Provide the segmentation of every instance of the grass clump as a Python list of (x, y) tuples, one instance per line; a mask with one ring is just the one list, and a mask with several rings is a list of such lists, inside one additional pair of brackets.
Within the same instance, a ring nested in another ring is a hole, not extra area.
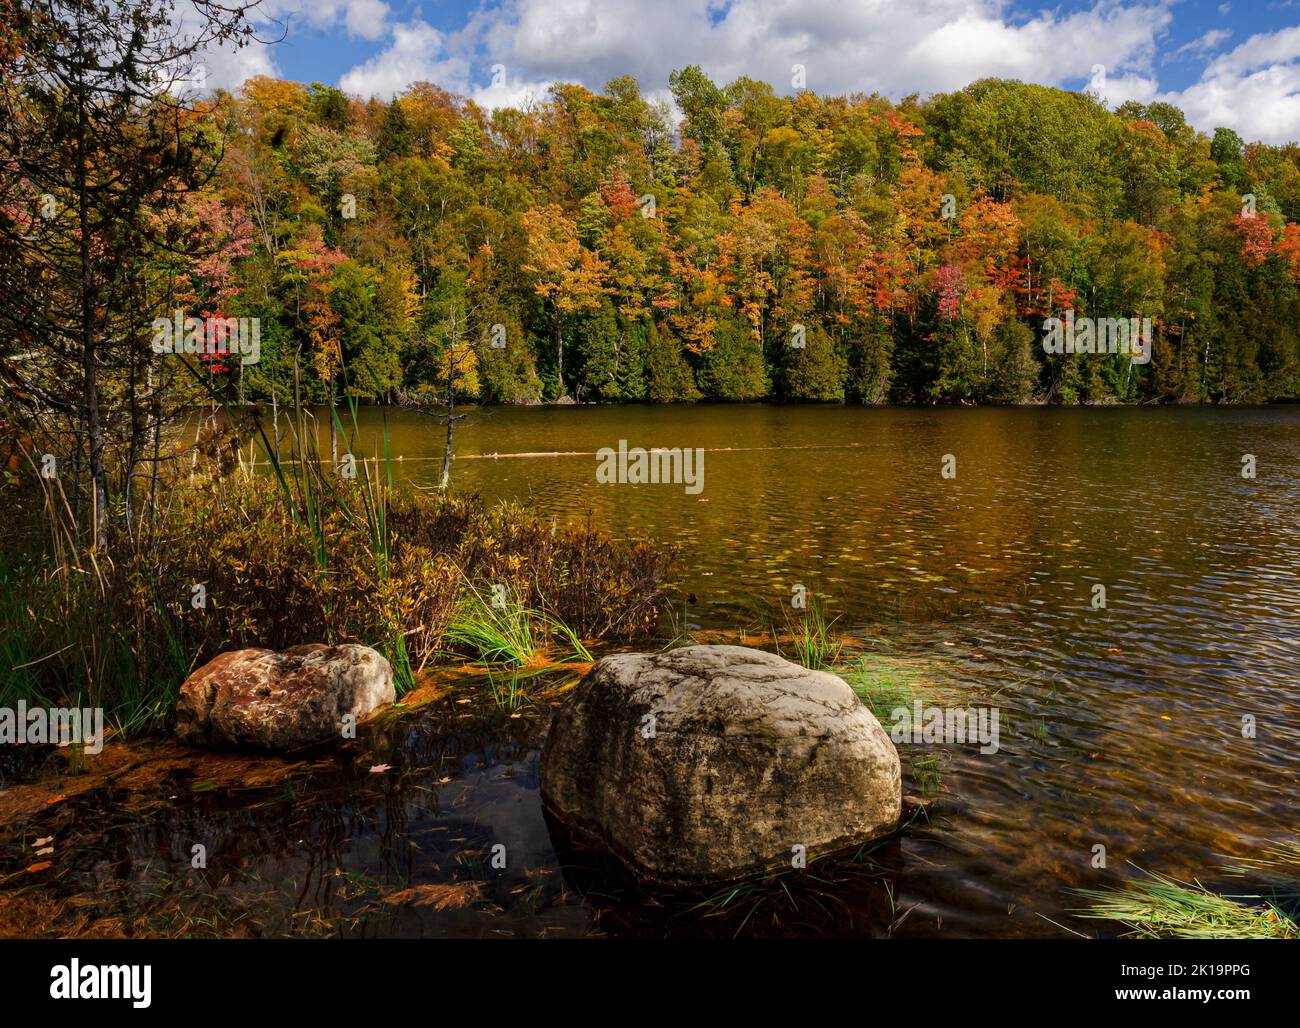
[[(925, 707), (933, 698), (933, 690), (922, 687), (920, 672), (903, 662), (862, 655), (854, 666), (837, 670), (860, 700), (866, 705), (888, 733), (896, 720), (895, 713), (900, 707), (910, 711), (918, 700)], [(912, 782), (922, 796), (935, 796), (942, 790), (944, 766), (943, 752), (923, 751), (915, 745), (899, 746), (900, 755), (906, 762)]]
[(894, 663), (888, 663), (863, 656), (856, 664), (839, 672), (858, 697), (870, 708), (877, 719), (886, 724), (891, 720), (892, 712), (900, 706), (910, 707), (915, 700), (924, 698), (921, 691), (915, 684), (915, 676), (910, 670)]
[(1127, 928), (1126, 935), (1142, 938), (1275, 939), (1300, 939), (1300, 842), (1292, 842), (1265, 852), (1264, 856), (1222, 868), (1229, 876), (1254, 878), (1248, 892), (1230, 893), (1211, 890), (1198, 881), (1184, 882), (1153, 872), (1147, 872), (1149, 880), (1129, 883), (1120, 888), (1076, 891), (1092, 902), (1091, 907), (1079, 912), (1082, 917), (1117, 922)]
[(444, 636), (453, 647), (468, 653), (487, 664), (517, 668), (544, 663), (558, 640), (560, 649), (557, 655), (560, 660), (590, 663), (593, 658), (576, 631), (557, 616), (526, 606), (512, 590), (503, 584), (494, 585), (489, 597), (466, 579), (466, 590), (455, 607)]
[[(777, 638), (777, 653), (813, 670), (832, 670), (839, 662), (844, 644), (832, 631), (839, 617), (828, 619), (819, 599), (813, 595), (806, 610), (800, 615), (783, 608), (784, 632), (774, 634)], [(786, 649), (782, 648), (782, 636), (787, 640)]]
[(499, 606), (486, 599), (472, 584), (467, 582), (467, 591), (455, 607), (445, 633), (445, 639), (451, 646), (465, 649), (487, 664), (501, 664), (511, 667), (522, 667), (534, 662), (538, 649), (533, 630), (532, 614), (512, 595)]
[(488, 677), (489, 689), (494, 704), (499, 708), (512, 711), (517, 710), (527, 702), (529, 698), (518, 673), (513, 671), (506, 677), (499, 679), (489, 671)]

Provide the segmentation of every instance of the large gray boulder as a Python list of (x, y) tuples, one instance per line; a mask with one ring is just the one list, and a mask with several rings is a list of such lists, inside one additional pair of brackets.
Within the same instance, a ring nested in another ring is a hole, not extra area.
[(737, 646), (694, 645), (658, 654), (618, 654), (598, 661), (555, 715), (541, 757), (541, 793), (548, 810), (569, 828), (602, 841), (639, 877), (671, 885), (735, 878), (778, 864), (790, 865), (801, 845), (808, 859), (889, 833), (897, 825), (901, 808), (900, 764), (896, 749), (879, 722), (839, 676), (798, 666), (770, 653)]
[(342, 737), (346, 717), (359, 721), (380, 706), (394, 703), (395, 695), (391, 666), (381, 653), (356, 643), (331, 646), (316, 643), (293, 647), (283, 652), (254, 648), (225, 652), (191, 674), (181, 688), (176, 710), (176, 737), (193, 745), (279, 751), (294, 750)]

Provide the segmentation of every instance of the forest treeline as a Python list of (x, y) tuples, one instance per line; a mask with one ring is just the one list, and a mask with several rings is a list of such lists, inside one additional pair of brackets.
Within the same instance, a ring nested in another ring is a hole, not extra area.
[[(171, 146), (213, 156), (204, 176), (177, 160), (176, 184), (138, 226), (113, 327), (121, 347), (104, 344), (98, 357), (104, 382), (138, 380), (154, 318), (259, 318), (259, 360), (205, 360), (210, 384), (238, 401), (445, 396), (484, 402), (751, 400), (932, 403), (1256, 402), (1300, 397), (1300, 145), (1245, 144), (1229, 127), (1199, 134), (1172, 105), (1127, 103), (1112, 113), (1095, 96), (991, 78), (930, 99), (777, 94), (769, 85), (744, 78), (723, 86), (691, 66), (670, 77), (677, 110), (648, 100), (631, 77), (615, 78), (600, 92), (563, 84), (527, 109), (486, 109), (430, 83), (416, 83), (390, 102), (350, 97), (333, 87), (258, 78), (185, 109)], [(1124, 355), (1044, 354), (1043, 320), (1070, 311), (1077, 317), (1151, 319), (1153, 359), (1141, 366)], [(13, 350), (40, 348), (40, 265), (63, 240), (4, 284), (32, 300), (6, 324)], [(6, 198), (10, 226), (41, 222), (10, 193)], [(146, 105), (125, 113), (147, 123)], [(58, 117), (32, 105), (30, 117)]]
[[(313, 399), (340, 373), (353, 393), (374, 398), (444, 388), (450, 355), (462, 398), (511, 403), (570, 396), (583, 401), (791, 400), (868, 402), (1252, 402), (1300, 396), (1300, 146), (1247, 145), (1229, 128), (1198, 134), (1170, 104), (1127, 104), (1112, 113), (1093, 96), (1009, 81), (982, 80), (959, 92), (895, 104), (878, 96), (778, 96), (769, 85), (744, 78), (722, 87), (693, 66), (671, 76), (680, 124), (624, 77), (599, 92), (561, 84), (531, 110), (486, 110), (430, 84), (416, 84), (389, 103), (351, 98), (331, 87), (258, 79), (210, 104), (193, 130), (219, 133), (227, 144), (217, 176), (188, 206), (203, 240), (192, 264), (177, 267), (165, 307), (262, 318), (262, 357), (235, 386), (248, 401), (289, 394), (293, 354), (310, 364)], [(1072, 310), (1077, 317), (1152, 319), (1153, 360), (1141, 367), (1122, 355), (1045, 355), (1043, 319)]]

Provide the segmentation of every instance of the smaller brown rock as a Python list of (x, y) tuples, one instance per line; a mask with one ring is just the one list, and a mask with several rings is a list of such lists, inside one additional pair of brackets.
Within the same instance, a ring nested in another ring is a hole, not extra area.
[(345, 719), (350, 715), (359, 721), (376, 709), (396, 701), (390, 663), (374, 649), (356, 644), (329, 646), (317, 643), (293, 647), (283, 652), (254, 648), (223, 653), (190, 675), (181, 688), (176, 710), (176, 738), (191, 745), (290, 751), (341, 737)]

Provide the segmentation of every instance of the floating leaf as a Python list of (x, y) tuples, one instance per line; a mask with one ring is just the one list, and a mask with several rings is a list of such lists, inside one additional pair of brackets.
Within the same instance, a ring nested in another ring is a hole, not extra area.
[(430, 906), (437, 910), (446, 910), (463, 908), (480, 899), (481, 885), (476, 882), (461, 882), (457, 883), (429, 884), (415, 886), (393, 892), (380, 898), (383, 903), (392, 905), (407, 904), (418, 906)]

